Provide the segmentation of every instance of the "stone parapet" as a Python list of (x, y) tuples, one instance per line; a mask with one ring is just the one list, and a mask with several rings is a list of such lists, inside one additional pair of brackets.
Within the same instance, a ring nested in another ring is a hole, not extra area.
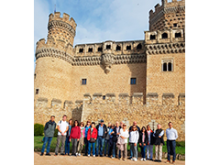
[(132, 104), (139, 105), (143, 105), (143, 93), (134, 93), (132, 97)]
[(174, 105), (175, 101), (175, 97), (173, 93), (164, 93), (162, 97), (162, 104), (165, 105)]
[(128, 94), (129, 93), (123, 93), (119, 94), (119, 104), (129, 104), (130, 102), (130, 98)]
[(146, 105), (148, 106), (153, 105), (157, 105), (158, 103), (158, 94), (156, 93), (148, 93), (146, 96)]

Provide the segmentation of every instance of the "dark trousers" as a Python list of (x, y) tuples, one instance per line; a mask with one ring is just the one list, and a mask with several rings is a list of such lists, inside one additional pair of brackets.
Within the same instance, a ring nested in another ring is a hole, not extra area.
[(84, 137), (85, 150), (85, 156), (87, 154), (88, 150), (88, 142), (87, 137)]
[(66, 137), (65, 146), (65, 154), (69, 153), (68, 154), (71, 152), (70, 151), (70, 145), (69, 136)]
[(176, 141), (174, 140), (167, 140), (167, 149), (168, 153), (167, 160), (170, 161), (170, 155), (173, 155), (173, 161), (175, 161), (176, 157), (176, 150), (175, 152), (176, 145)]
[(142, 158), (145, 158), (146, 157), (146, 153), (145, 155), (146, 151), (146, 147), (148, 147), (146, 145), (144, 146), (143, 142), (142, 145), (140, 148), (141, 148), (141, 152)]
[(105, 144), (104, 142), (105, 146), (104, 151), (104, 155), (106, 155), (108, 151), (109, 147), (110, 148), (109, 144), (109, 140), (105, 139)]
[(71, 139), (72, 143), (72, 155), (75, 155), (76, 154), (77, 144), (77, 139)]
[[(102, 156), (103, 148), (104, 140), (106, 140), (102, 137), (98, 136), (97, 138), (96, 147), (96, 155), (99, 155), (99, 153), (101, 157)], [(100, 147), (100, 153), (99, 150), (99, 145)]]

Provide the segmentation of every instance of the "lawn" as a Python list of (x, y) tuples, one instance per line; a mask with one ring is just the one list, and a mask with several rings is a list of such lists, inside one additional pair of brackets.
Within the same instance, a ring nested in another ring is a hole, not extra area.
[[(43, 138), (43, 136), (34, 136), (34, 150), (39, 152), (39, 150), (40, 152), (43, 144), (42, 140)], [(176, 154), (186, 155), (185, 154), (185, 142), (177, 142), (176, 150)], [(55, 150), (57, 139), (55, 136), (52, 140), (50, 149), (52, 153), (53, 152), (55, 151)], [(163, 147), (163, 152), (167, 152), (166, 145), (166, 141), (165, 144)], [(130, 150), (130, 146), (128, 144), (128, 150)], [(140, 152), (140, 147), (138, 147), (138, 152)], [(154, 150), (153, 150), (155, 154), (155, 147), (154, 145)], [(72, 144), (70, 144), (70, 149), (72, 146)], [(60, 145), (61, 147), (61, 144)]]

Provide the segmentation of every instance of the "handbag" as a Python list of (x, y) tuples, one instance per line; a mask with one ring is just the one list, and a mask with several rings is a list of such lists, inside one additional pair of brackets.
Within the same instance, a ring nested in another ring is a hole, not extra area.
[[(90, 142), (92, 143), (96, 142), (96, 139), (94, 138), (90, 138)], [(92, 136), (92, 131), (90, 131), (90, 135)], [(91, 128), (90, 127), (90, 129), (91, 129)]]

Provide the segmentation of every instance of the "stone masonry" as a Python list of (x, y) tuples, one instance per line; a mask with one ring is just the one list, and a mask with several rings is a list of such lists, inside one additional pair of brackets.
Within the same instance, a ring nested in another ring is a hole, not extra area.
[[(179, 134), (178, 141), (185, 140), (185, 0), (173, 0), (171, 3), (166, 0), (162, 0), (162, 4), (155, 5), (155, 11), (151, 10), (149, 18), (150, 26), (150, 31), (144, 31), (144, 40), (122, 41), (106, 41), (98, 43), (83, 44), (79, 44), (73, 47), (74, 40), (77, 25), (74, 19), (65, 13), (62, 15), (58, 12), (49, 15), (48, 30), (47, 40), (43, 39), (38, 40), (35, 54), (36, 58), (36, 65), (34, 77), (34, 122), (42, 124), (49, 120), (51, 115), (55, 115), (55, 121), (58, 122), (65, 113), (70, 118), (85, 122), (89, 119), (97, 123), (100, 119), (104, 119), (106, 124), (109, 122), (124, 121), (127, 125), (131, 125), (133, 121), (136, 121), (140, 127), (150, 125), (152, 129), (156, 129), (156, 125), (160, 123), (163, 129), (166, 129), (168, 122), (172, 121)], [(135, 79), (135, 83), (130, 82)]]

